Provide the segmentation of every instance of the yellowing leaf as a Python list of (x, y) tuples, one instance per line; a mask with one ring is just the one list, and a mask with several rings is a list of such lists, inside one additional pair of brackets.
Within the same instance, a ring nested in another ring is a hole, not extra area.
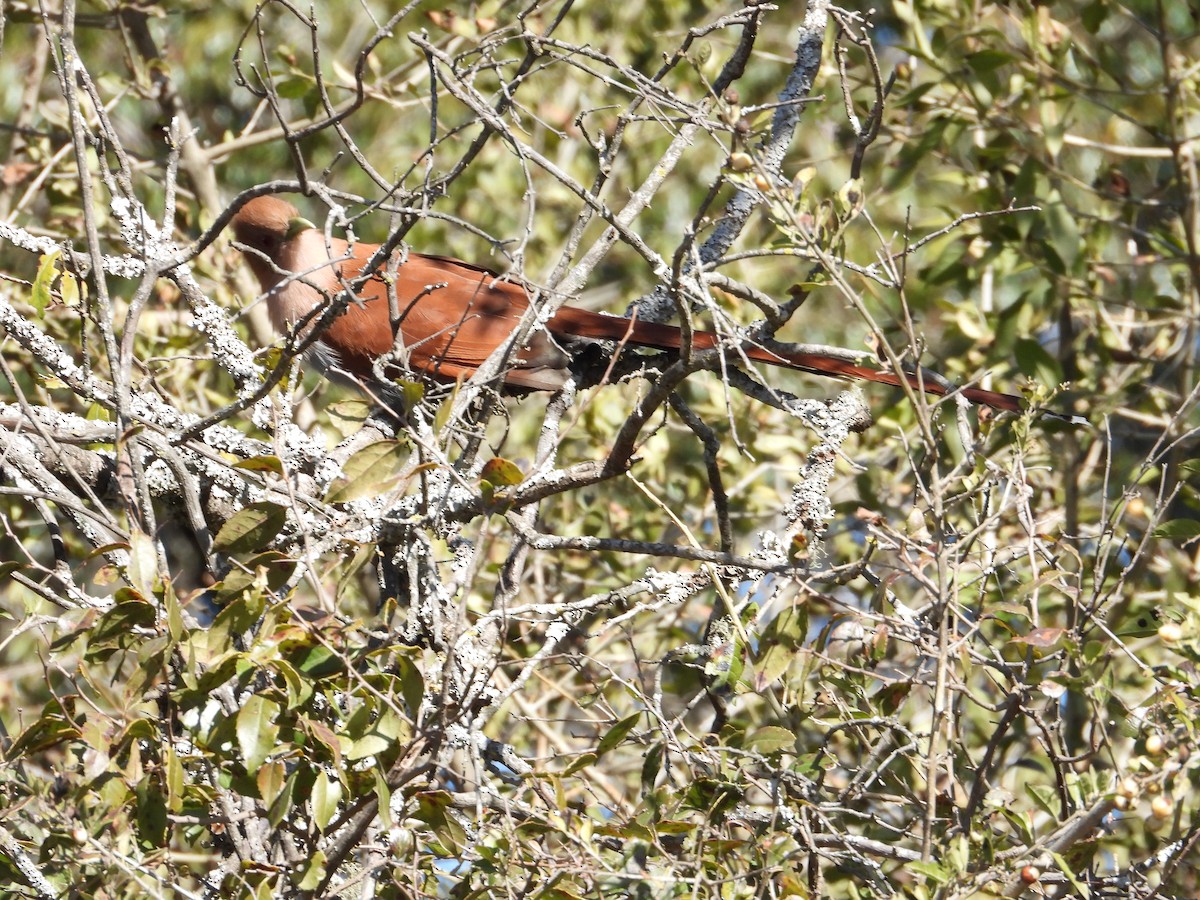
[(274, 802), (284, 788), (287, 775), (284, 763), (280, 759), (260, 766), (255, 776), (255, 781), (262, 799), (269, 807)]
[(154, 540), (143, 532), (134, 529), (130, 535), (130, 553), (127, 574), (131, 584), (143, 597), (150, 597), (153, 593), (153, 589), (158, 570), (157, 550)]
[(1031, 630), (1028, 634), (1011, 639), (1008, 643), (1014, 645), (1025, 645), (1037, 650), (1048, 650), (1056, 647), (1066, 634), (1066, 629), (1058, 627), (1044, 627)]
[(240, 461), (234, 464), (234, 468), (252, 471), (267, 471), (279, 474), (283, 472), (282, 462), (277, 456), (271, 455), (254, 457)]
[(74, 275), (68, 272), (62, 272), (60, 278), (60, 285), (59, 290), (61, 299), (63, 304), (68, 307), (75, 307), (79, 306), (81, 296), (80, 287), (78, 282)]
[(330, 502), (346, 502), (379, 494), (394, 486), (410, 455), (406, 444), (398, 441), (378, 441), (357, 451), (343, 466), (344, 476), (334, 483), (326, 499)]
[(496, 487), (509, 486), (520, 484), (524, 477), (520, 468), (512, 461), (499, 457), (490, 460), (484, 465), (480, 475), (481, 481), (485, 481)]
[(51, 288), (58, 275), (56, 267), (59, 256), (59, 250), (39, 257), (38, 270), (33, 283), (30, 298), (30, 303), (35, 309), (39, 317), (43, 315), (52, 300)]

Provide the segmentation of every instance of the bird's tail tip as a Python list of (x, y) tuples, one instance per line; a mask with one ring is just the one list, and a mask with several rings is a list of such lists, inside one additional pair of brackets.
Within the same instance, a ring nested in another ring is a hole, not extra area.
[(1059, 413), (1043, 410), (1039, 410), (1039, 414), (1049, 419), (1063, 422), (1067, 424), (1078, 426), (1090, 426), (1090, 420), (1083, 416), (1063, 413)]

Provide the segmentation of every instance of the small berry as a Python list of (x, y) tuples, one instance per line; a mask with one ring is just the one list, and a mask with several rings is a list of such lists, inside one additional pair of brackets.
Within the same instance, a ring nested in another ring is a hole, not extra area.
[(1165, 819), (1171, 816), (1174, 807), (1172, 798), (1168, 795), (1164, 794), (1160, 794), (1153, 799), (1151, 803), (1151, 811), (1153, 816), (1161, 819)]
[(1178, 623), (1172, 622), (1166, 622), (1158, 628), (1158, 637), (1165, 643), (1171, 644), (1179, 642), (1183, 637), (1183, 629)]

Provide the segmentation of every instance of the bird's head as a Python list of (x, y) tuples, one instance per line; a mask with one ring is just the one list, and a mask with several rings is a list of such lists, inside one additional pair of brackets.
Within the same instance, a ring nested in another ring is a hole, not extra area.
[(244, 205), (234, 217), (231, 223), (235, 239), (253, 252), (245, 253), (248, 262), (265, 290), (280, 282), (284, 276), (278, 270), (285, 267), (283, 259), (288, 243), (305, 231), (314, 228), (313, 224), (302, 217), (292, 204), (275, 196), (263, 196), (252, 199)]

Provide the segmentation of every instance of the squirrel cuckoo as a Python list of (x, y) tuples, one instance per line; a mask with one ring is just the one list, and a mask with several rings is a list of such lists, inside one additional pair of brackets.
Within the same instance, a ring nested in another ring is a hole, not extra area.
[[(398, 329), (410, 368), (447, 381), (469, 376), (512, 334), (531, 302), (524, 289), (486, 269), (455, 259), (410, 252), (395, 274), (395, 289), (400, 315)], [(236, 239), (252, 251), (244, 254), (265, 293), (273, 326), (283, 334), (345, 288), (342, 284), (358, 277), (379, 246), (335, 239), (327, 246), (325, 235), (300, 216), (293, 204), (269, 195), (247, 202), (231, 221)], [(565, 383), (571, 358), (554, 339), (570, 344), (579, 340), (607, 341), (665, 351), (680, 350), (684, 339), (678, 327), (612, 316), (563, 305), (520, 349), (503, 377), (509, 387), (554, 391)], [(373, 277), (360, 288), (359, 296), (318, 337), (311, 352), (320, 367), (371, 382), (373, 361), (395, 347), (386, 283), (382, 277)], [(903, 382), (938, 396), (947, 393), (945, 385), (910, 374), (881, 371), (823, 353), (777, 351), (746, 344), (737, 351), (750, 360), (817, 374), (899, 386)], [(1017, 413), (1026, 406), (1018, 396), (965, 387), (961, 392), (969, 401)], [(692, 331), (692, 347), (699, 351), (723, 346), (715, 333)]]

